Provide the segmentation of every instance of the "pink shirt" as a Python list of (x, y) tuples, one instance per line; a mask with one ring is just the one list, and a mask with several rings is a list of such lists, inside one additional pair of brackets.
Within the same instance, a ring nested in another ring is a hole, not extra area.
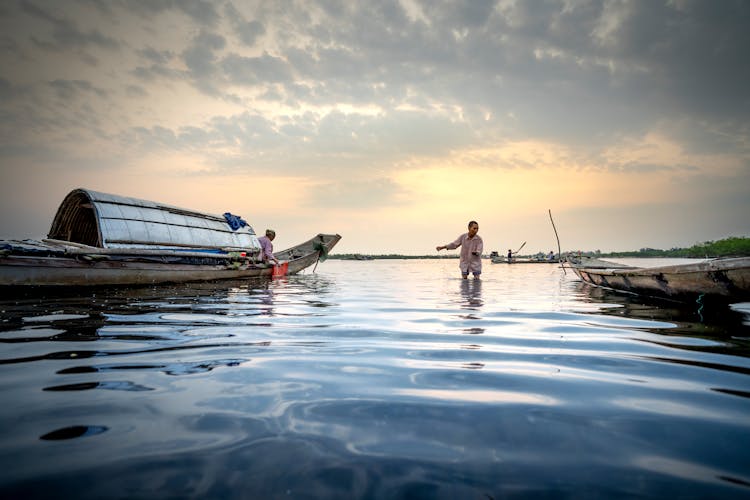
[[(481, 273), (482, 264), (481, 260), (481, 256), (483, 249), (483, 242), (481, 238), (478, 234), (469, 239), (468, 233), (464, 233), (453, 242), (446, 245), (446, 249), (454, 249), (461, 246), (459, 266), (463, 274), (472, 273)], [(477, 256), (472, 254), (477, 252)]]
[(273, 247), (272, 243), (268, 237), (264, 236), (257, 239), (261, 245), (261, 256), (264, 261), (266, 261), (274, 259), (273, 251)]

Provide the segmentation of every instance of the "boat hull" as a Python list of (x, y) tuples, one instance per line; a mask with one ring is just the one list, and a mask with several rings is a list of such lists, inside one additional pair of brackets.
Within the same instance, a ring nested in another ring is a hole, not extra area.
[[(201, 263), (179, 263), (184, 259), (172, 253), (159, 255), (155, 252), (136, 254), (130, 254), (125, 250), (114, 252), (98, 248), (99, 252), (86, 253), (82, 251), (69, 255), (56, 255), (44, 256), (7, 254), (0, 259), (0, 286), (85, 286), (144, 285), (257, 277), (272, 277), (273, 266), (253, 263), (249, 260), (224, 256), (208, 256), (197, 259)], [(279, 259), (289, 261), (288, 274), (295, 274), (315, 264), (329, 252), (340, 239), (340, 235), (328, 235), (320, 234), (311, 240), (276, 254)]]
[(598, 286), (644, 295), (663, 297), (679, 300), (696, 300), (703, 296), (722, 298), (732, 300), (745, 300), (750, 298), (750, 258), (731, 258), (714, 260), (692, 264), (647, 268), (622, 267), (616, 268), (594, 267), (571, 263), (570, 266), (582, 281)]

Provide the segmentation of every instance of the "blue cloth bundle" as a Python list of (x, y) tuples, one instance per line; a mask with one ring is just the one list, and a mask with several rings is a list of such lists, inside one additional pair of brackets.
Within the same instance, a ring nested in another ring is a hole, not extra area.
[(245, 221), (239, 216), (233, 215), (228, 212), (223, 214), (228, 224), (233, 231), (237, 230), (248, 225), (246, 221)]

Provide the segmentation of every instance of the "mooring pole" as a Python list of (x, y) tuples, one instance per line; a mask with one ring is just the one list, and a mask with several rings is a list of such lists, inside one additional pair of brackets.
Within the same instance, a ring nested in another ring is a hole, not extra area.
[(561, 250), (559, 237), (555, 225), (553, 218), (552, 219), (551, 209), (548, 209), (549, 215), (555, 234), (557, 242), (558, 250), (558, 261), (560, 262), (565, 274), (567, 274), (564, 265), (562, 265), (561, 256)]

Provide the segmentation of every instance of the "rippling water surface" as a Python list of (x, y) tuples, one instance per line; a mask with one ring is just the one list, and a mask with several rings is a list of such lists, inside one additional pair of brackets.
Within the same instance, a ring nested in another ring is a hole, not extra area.
[(0, 497), (431, 498), (569, 497), (574, 498), (750, 497), (750, 304), (708, 308), (653, 302), (586, 286), (554, 265), (485, 265), (482, 281), (460, 280), (456, 260), (328, 261), (312, 273), (280, 279), (38, 294), (6, 291), (0, 299)]

